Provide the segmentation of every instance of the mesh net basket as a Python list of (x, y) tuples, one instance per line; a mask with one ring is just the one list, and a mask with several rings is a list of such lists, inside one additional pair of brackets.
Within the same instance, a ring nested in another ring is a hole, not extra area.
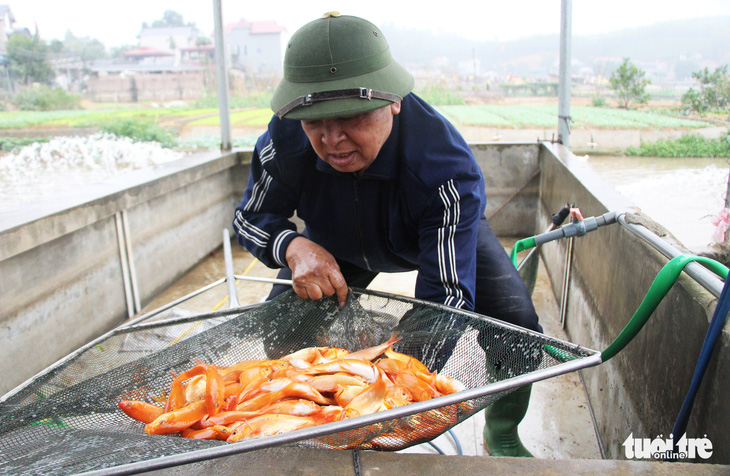
[[(0, 471), (15, 474), (66, 474), (92, 472), (119, 474), (172, 466), (269, 447), (293, 444), (320, 448), (398, 450), (431, 440), (520, 386), (600, 363), (601, 353), (479, 315), (401, 296), (355, 289), (342, 309), (333, 298), (316, 301), (302, 300), (290, 291), (267, 303), (215, 313), (119, 328), (85, 346), (5, 396), (0, 403)], [(146, 400), (169, 389), (174, 376), (194, 366), (198, 360), (224, 367), (245, 360), (274, 359), (309, 346), (339, 347), (353, 351), (385, 342), (396, 331), (401, 338), (393, 350), (419, 358), (428, 368), (461, 381), (467, 388), (460, 392), (376, 413), (271, 436), (246, 439), (236, 443), (188, 439), (173, 435), (146, 435), (143, 424), (128, 417), (118, 407), (119, 400)]]

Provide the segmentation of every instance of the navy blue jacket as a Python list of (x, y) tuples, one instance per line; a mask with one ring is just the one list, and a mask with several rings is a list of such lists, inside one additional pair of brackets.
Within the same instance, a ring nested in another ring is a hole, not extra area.
[(484, 179), (470, 149), (456, 129), (429, 105), (412, 93), (403, 100), (400, 114), (395, 115), (392, 132), (374, 161), (361, 176), (337, 171), (317, 157), (298, 121), (273, 118), (266, 132), (258, 140), (252, 157), (250, 178), (241, 203), (236, 209), (233, 225), (240, 243), (268, 267), (286, 267), (285, 252), (290, 241), (299, 234), (290, 219), (295, 212), (307, 225), (302, 234), (325, 248), (338, 259), (372, 271), (387, 273), (419, 269), (415, 292), (417, 298), (469, 310), (473, 309), (476, 272), (477, 223), (484, 213), (486, 203)]

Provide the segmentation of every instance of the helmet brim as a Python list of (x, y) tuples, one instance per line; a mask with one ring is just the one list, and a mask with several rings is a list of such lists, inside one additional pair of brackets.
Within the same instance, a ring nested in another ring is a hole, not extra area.
[[(381, 69), (357, 76), (329, 81), (311, 82), (293, 82), (283, 79), (278, 86), (270, 103), (272, 110), (276, 113), (292, 101), (300, 97), (314, 93), (354, 88), (364, 88), (392, 93), (402, 98), (412, 91), (415, 83), (413, 76), (398, 63), (393, 60), (390, 64)], [(350, 98), (340, 99), (322, 101), (307, 105), (301, 105), (286, 113), (283, 117), (296, 120), (311, 120), (351, 116), (368, 112), (391, 104), (389, 100), (377, 99)]]

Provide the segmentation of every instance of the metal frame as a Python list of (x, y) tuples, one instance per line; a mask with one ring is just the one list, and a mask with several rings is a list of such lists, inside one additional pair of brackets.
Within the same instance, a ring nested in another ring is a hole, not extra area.
[(312, 439), (331, 434), (359, 428), (384, 421), (403, 417), (516, 388), (566, 373), (601, 364), (600, 352), (591, 356), (556, 365), (547, 369), (535, 371), (485, 386), (462, 391), (458, 393), (394, 408), (386, 411), (266, 437), (246, 440), (231, 444), (175, 455), (84, 473), (88, 475), (119, 475), (136, 474), (140, 472), (166, 468), (278, 446), (286, 445)]
[[(494, 383), (425, 401), (372, 414), (272, 436), (183, 453), (82, 473), (93, 475), (135, 474), (140, 472), (177, 466), (267, 448), (295, 443), (345, 431), (359, 428), (389, 420), (396, 419), (506, 391), (539, 381), (600, 364), (601, 360), (600, 352), (571, 344), (577, 350), (582, 350), (589, 355)], [(132, 326), (172, 306), (223, 282), (228, 278), (224, 278), (161, 308), (124, 324), (96, 339), (38, 374), (5, 396), (0, 401), (5, 400), (50, 371), (72, 359), (117, 333), (126, 331)], [(492, 322), (501, 327), (510, 329), (539, 339), (547, 345), (551, 342), (562, 344), (567, 342), (468, 311), (457, 310), (461, 314)], [(239, 307), (205, 314), (150, 323), (151, 326), (167, 324), (194, 319), (205, 319), (229, 315), (262, 305), (258, 303), (249, 306)], [(370, 295), (427, 305), (454, 313), (454, 308), (417, 299), (376, 291), (366, 291)], [(241, 277), (237, 278), (286, 284), (291, 284), (288, 280)]]
[[(600, 352), (580, 346), (575, 347), (586, 352), (588, 356), (557, 364), (545, 369), (537, 370), (501, 381), (425, 401), (415, 403), (381, 412), (262, 438), (254, 438), (230, 444), (168, 456), (82, 473), (89, 475), (123, 475), (178, 466), (268, 448), (301, 442), (344, 431), (356, 429), (388, 420), (392, 420), (510, 390), (567, 373), (602, 364)], [(544, 341), (566, 344), (566, 342), (476, 313), (460, 310), (460, 314), (472, 316), (524, 334), (530, 335)], [(388, 293), (367, 290), (370, 295), (420, 304), (425, 304), (451, 312), (455, 310), (447, 306), (423, 301), (419, 299), (393, 295)], [(254, 281), (287, 281), (258, 278)], [(263, 303), (258, 303), (250, 307), (258, 306)], [(229, 309), (226, 313), (234, 311)]]
[[(616, 215), (619, 224), (641, 239), (649, 244), (666, 257), (672, 259), (682, 254), (681, 252), (663, 240), (647, 228), (642, 225), (628, 222), (626, 218), (627, 211)], [(692, 262), (688, 264), (684, 270), (686, 273), (706, 289), (714, 296), (719, 298), (723, 287), (723, 281), (715, 274), (700, 264)]]

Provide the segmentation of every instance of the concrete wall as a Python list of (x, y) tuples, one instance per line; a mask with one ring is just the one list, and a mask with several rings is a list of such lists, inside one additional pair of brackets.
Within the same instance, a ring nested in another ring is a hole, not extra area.
[[(181, 100), (190, 101), (200, 98), (205, 94), (216, 90), (217, 80), (214, 67), (203, 70), (172, 72), (150, 73), (139, 72), (133, 75), (122, 75), (112, 73), (89, 78), (86, 90), (84, 94), (89, 100), (100, 102), (143, 102), (147, 101), (158, 102)], [(241, 93), (245, 88), (245, 75), (241, 72), (232, 71), (229, 75), (229, 85), (232, 93)]]
[[(35, 374), (98, 336), (119, 325), (132, 313), (139, 310), (134, 304), (131, 278), (125, 280), (125, 272), (134, 274), (139, 292), (136, 300), (143, 306), (222, 243), (222, 228), (230, 227), (234, 207), (241, 198), (248, 167), (240, 164), (251, 155), (231, 153), (222, 157), (218, 154), (198, 155), (153, 168), (132, 173), (44, 203), (37, 203), (16, 212), (4, 213), (0, 235), (0, 324), (5, 331), (0, 334), (0, 345), (4, 356), (0, 363), (0, 394), (4, 394)], [(120, 239), (125, 253), (128, 246), (132, 251), (131, 267), (120, 251)]]
[(89, 78), (86, 95), (91, 100), (103, 102), (165, 101), (198, 99), (206, 90), (212, 90), (215, 86), (215, 74), (211, 71), (188, 71), (190, 72), (176, 73), (138, 74), (131, 76), (122, 76), (114, 74)]
[[(636, 438), (669, 437), (689, 386), (706, 331), (717, 300), (684, 272), (637, 337), (614, 358), (601, 365), (582, 372), (607, 457), (613, 459), (625, 459), (623, 443), (631, 433)], [(659, 270), (668, 260), (621, 225), (616, 224), (602, 228), (575, 240), (565, 322), (570, 341), (597, 350), (604, 350), (620, 332), (639, 306)], [(685, 252), (669, 234), (604, 182), (580, 160), (561, 146), (547, 144), (541, 155), (541, 197), (539, 222), (547, 223), (550, 215), (566, 202), (575, 203), (586, 217), (599, 215), (612, 210), (630, 209), (667, 242)], [(711, 462), (727, 464), (730, 459), (730, 415), (724, 398), (730, 388), (730, 338), (727, 325), (705, 376), (687, 428), (688, 437), (708, 437), (715, 448)], [(556, 296), (560, 299), (564, 276), (567, 240), (544, 245), (541, 253), (548, 267)]]
[(487, 199), (486, 215), (494, 232), (499, 236), (510, 236), (523, 237), (532, 235), (535, 231), (537, 204), (539, 193), (539, 159), (540, 145), (536, 142), (532, 144), (472, 144), (472, 150), (484, 174)]

